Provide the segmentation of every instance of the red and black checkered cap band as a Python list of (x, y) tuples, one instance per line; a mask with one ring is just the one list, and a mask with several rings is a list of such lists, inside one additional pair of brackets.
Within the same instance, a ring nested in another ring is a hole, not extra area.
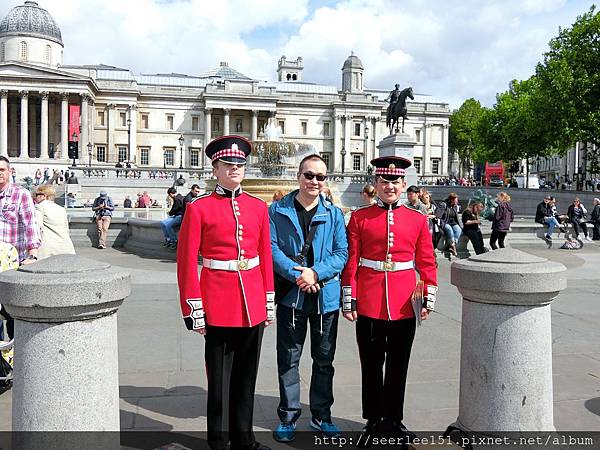
[(405, 169), (401, 168), (396, 168), (392, 169), (388, 168), (383, 168), (377, 167), (375, 170), (375, 175), (384, 175), (401, 176), (405, 176)]
[(246, 159), (246, 155), (242, 150), (236, 149), (223, 149), (216, 152), (216, 153), (212, 155), (211, 160), (214, 161), (221, 158), (229, 157), (233, 157), (240, 158), (245, 160)]

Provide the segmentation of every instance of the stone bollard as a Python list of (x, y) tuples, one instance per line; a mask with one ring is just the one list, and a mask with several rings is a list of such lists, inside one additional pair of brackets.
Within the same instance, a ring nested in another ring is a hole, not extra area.
[[(57, 255), (0, 275), (0, 301), (15, 319), (15, 357), (12, 405), (12, 431), (119, 431), (119, 386), (118, 377), (117, 310), (131, 290), (130, 274), (105, 263), (73, 255)], [(87, 442), (82, 448), (90, 448)]]
[(554, 431), (553, 409), (551, 317), (551, 301), (566, 287), (565, 266), (512, 248), (504, 248), (454, 262), (451, 267), (451, 283), (457, 287), (463, 298), (462, 314), (459, 412), (458, 421), (449, 427), (447, 434), (453, 431), (489, 433), (512, 431)]

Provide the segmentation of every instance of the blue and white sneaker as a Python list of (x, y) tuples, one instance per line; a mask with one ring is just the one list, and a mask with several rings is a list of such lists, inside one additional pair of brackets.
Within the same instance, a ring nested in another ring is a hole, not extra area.
[(313, 417), (310, 423), (310, 427), (317, 431), (321, 431), (325, 436), (330, 437), (336, 437), (341, 435), (341, 432), (338, 427), (331, 422), (322, 421), (314, 418)]
[(274, 439), (279, 442), (290, 442), (295, 439), (296, 429), (296, 422), (281, 422), (273, 433)]

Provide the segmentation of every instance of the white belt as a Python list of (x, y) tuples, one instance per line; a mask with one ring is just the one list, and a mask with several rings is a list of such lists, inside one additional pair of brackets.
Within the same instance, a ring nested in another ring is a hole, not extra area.
[(364, 258), (361, 258), (359, 265), (370, 268), (377, 271), (392, 272), (413, 269), (414, 267), (414, 261), (397, 262), (389, 261), (377, 261)]
[(258, 266), (260, 262), (258, 255), (256, 257), (249, 259), (230, 260), (224, 261), (214, 259), (204, 258), (203, 257), (202, 264), (203, 267), (215, 270), (236, 271), (240, 271), (249, 270), (254, 268)]

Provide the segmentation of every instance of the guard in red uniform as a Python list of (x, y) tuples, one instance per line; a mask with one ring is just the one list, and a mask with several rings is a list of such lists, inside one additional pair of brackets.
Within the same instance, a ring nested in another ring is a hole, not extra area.
[[(207, 418), (208, 442), (211, 449), (224, 449), (230, 440), (232, 449), (268, 449), (256, 442), (252, 429), (254, 396), (260, 349), (264, 327), (274, 320), (273, 265), (270, 244), (269, 219), (266, 202), (243, 191), (241, 186), (247, 157), (251, 150), (251, 143), (244, 138), (236, 136), (223, 136), (212, 141), (205, 150), (206, 155), (211, 158), (217, 182), (215, 191), (196, 198), (188, 204), (180, 232), (177, 256), (177, 271), (182, 312), (187, 328), (205, 336), (205, 357), (208, 385)], [(198, 255), (202, 255), (202, 269), (198, 275)]]
[(418, 305), (417, 310), (422, 320), (427, 319), (429, 312), (433, 310), (437, 288), (437, 277), (434, 253), (426, 215), (402, 205), (399, 197), (405, 186), (404, 178), (405, 170), (411, 162), (401, 157), (379, 157), (370, 162), (375, 166), (377, 202), (353, 212), (347, 228), (349, 259), (342, 276), (343, 296), (343, 310), (345, 318), (356, 323), (356, 331), (362, 374), (362, 414), (367, 423), (357, 445), (363, 448), (369, 447), (375, 435), (392, 435), (409, 439), (415, 435), (402, 424), (407, 369), (416, 326), (416, 320), (411, 299), (417, 284), (417, 271), (424, 284), (423, 306)]

